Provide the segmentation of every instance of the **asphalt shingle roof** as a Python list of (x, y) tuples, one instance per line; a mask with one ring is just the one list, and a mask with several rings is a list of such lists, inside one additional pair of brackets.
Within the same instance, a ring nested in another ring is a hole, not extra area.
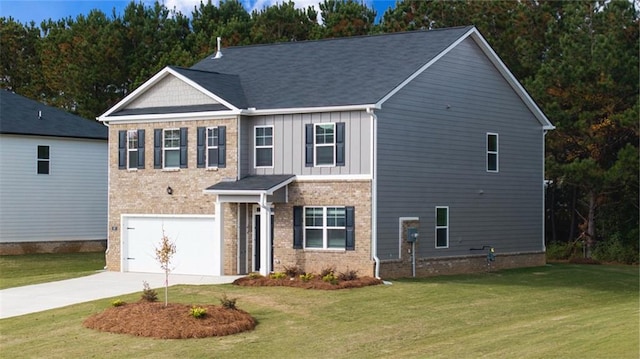
[[(470, 30), (472, 26), (453, 28), (322, 40), (222, 48), (222, 58), (216, 59), (210, 56), (196, 64), (190, 69), (238, 76), (238, 82), (233, 82), (233, 86), (241, 85), (247, 106), (264, 109), (359, 105), (376, 103), (405, 80)], [(186, 76), (197, 82), (205, 81), (204, 72), (183, 72)], [(236, 88), (220, 90), (239, 96), (240, 89)], [(211, 86), (220, 78), (211, 77)]]
[(271, 189), (296, 176), (288, 173), (284, 175), (262, 175), (248, 176), (236, 181), (222, 181), (207, 188), (206, 190), (213, 191), (266, 191)]
[(48, 106), (39, 102), (5, 90), (0, 90), (0, 134), (13, 134), (47, 136), (78, 138), (101, 139), (107, 140), (108, 136), (108, 128), (101, 123), (83, 118), (54, 107)]

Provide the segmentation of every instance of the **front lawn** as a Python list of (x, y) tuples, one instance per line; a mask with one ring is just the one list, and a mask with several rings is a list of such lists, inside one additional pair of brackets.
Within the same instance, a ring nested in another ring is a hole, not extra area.
[(48, 282), (79, 277), (95, 273), (98, 270), (102, 270), (105, 265), (105, 257), (104, 252), (91, 252), (89, 253), (48, 254), (6, 255), (0, 256), (0, 289)]
[[(282, 287), (242, 287), (229, 284), (213, 286), (179, 286), (170, 288), (169, 301), (192, 305), (217, 304), (222, 295), (237, 299), (237, 307), (248, 312), (259, 322), (255, 330), (234, 335), (201, 339), (163, 340), (100, 332), (82, 327), (83, 320), (92, 314), (104, 311), (115, 297), (40, 313), (0, 320), (0, 346), (5, 357), (52, 358), (89, 357), (102, 358), (138, 358), (153, 357), (210, 358), (563, 358), (639, 358), (639, 276), (637, 267), (554, 264), (542, 267), (504, 271), (496, 273), (393, 281), (393, 285), (382, 285), (335, 291), (327, 291)], [(140, 293), (117, 298), (129, 302), (139, 300)]]

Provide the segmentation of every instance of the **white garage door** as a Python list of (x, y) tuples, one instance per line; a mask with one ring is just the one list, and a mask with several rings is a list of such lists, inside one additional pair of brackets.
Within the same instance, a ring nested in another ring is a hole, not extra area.
[(123, 232), (122, 255), (123, 271), (130, 272), (164, 273), (155, 255), (155, 249), (160, 247), (163, 231), (176, 246), (176, 251), (171, 261), (171, 273), (176, 274), (209, 275), (216, 275), (215, 267), (220, 263), (220, 250), (215, 251), (214, 224), (214, 216), (123, 216), (122, 228)]

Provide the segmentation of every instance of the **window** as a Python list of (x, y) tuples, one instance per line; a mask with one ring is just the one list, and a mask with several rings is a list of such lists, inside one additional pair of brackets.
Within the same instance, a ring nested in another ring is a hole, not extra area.
[(308, 207), (296, 206), (294, 209), (294, 248), (299, 249), (303, 248), (314, 249), (338, 249), (355, 250), (354, 223), (354, 207)]
[(178, 168), (180, 165), (180, 129), (165, 129), (163, 132), (163, 168)]
[(219, 132), (217, 127), (210, 127), (206, 129), (206, 159), (207, 167), (217, 167), (218, 163), (218, 152), (219, 136)]
[(50, 174), (50, 146), (40, 145), (37, 148), (37, 174)]
[(447, 248), (449, 244), (449, 207), (436, 207), (436, 224), (435, 228), (436, 248)]
[(486, 139), (487, 147), (487, 172), (498, 172), (499, 167), (498, 156), (498, 134), (494, 133), (487, 133), (487, 141)]
[(306, 124), (305, 137), (305, 167), (322, 166), (345, 166), (345, 122), (338, 123)]
[(128, 161), (127, 166), (129, 169), (138, 167), (138, 131), (134, 130), (128, 130), (127, 133), (127, 157)]
[(255, 127), (255, 167), (273, 167), (273, 126), (262, 126), (260, 127)]
[(226, 165), (226, 126), (219, 126), (215, 127), (197, 127), (197, 168), (224, 168)]

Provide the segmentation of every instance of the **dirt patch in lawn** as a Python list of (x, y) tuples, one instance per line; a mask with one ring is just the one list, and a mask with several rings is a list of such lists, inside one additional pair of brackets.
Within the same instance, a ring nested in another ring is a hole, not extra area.
[(165, 339), (175, 339), (198, 338), (229, 335), (251, 330), (255, 328), (256, 320), (243, 310), (225, 308), (221, 306), (207, 305), (200, 305), (195, 307), (205, 308), (206, 312), (202, 317), (196, 318), (190, 314), (191, 305), (170, 303), (166, 306), (162, 303), (141, 301), (134, 303), (128, 303), (120, 306), (109, 308), (103, 312), (91, 316), (84, 321), (83, 325), (88, 328), (102, 331)]
[(315, 276), (310, 279), (304, 280), (294, 277), (280, 278), (276, 279), (269, 277), (257, 276), (259, 277), (246, 276), (235, 280), (233, 284), (241, 286), (284, 286), (308, 289), (333, 290), (352, 288), (357, 288), (374, 285), (383, 284), (382, 280), (371, 277), (360, 277), (348, 280), (337, 280), (333, 282), (323, 280), (320, 276)]

